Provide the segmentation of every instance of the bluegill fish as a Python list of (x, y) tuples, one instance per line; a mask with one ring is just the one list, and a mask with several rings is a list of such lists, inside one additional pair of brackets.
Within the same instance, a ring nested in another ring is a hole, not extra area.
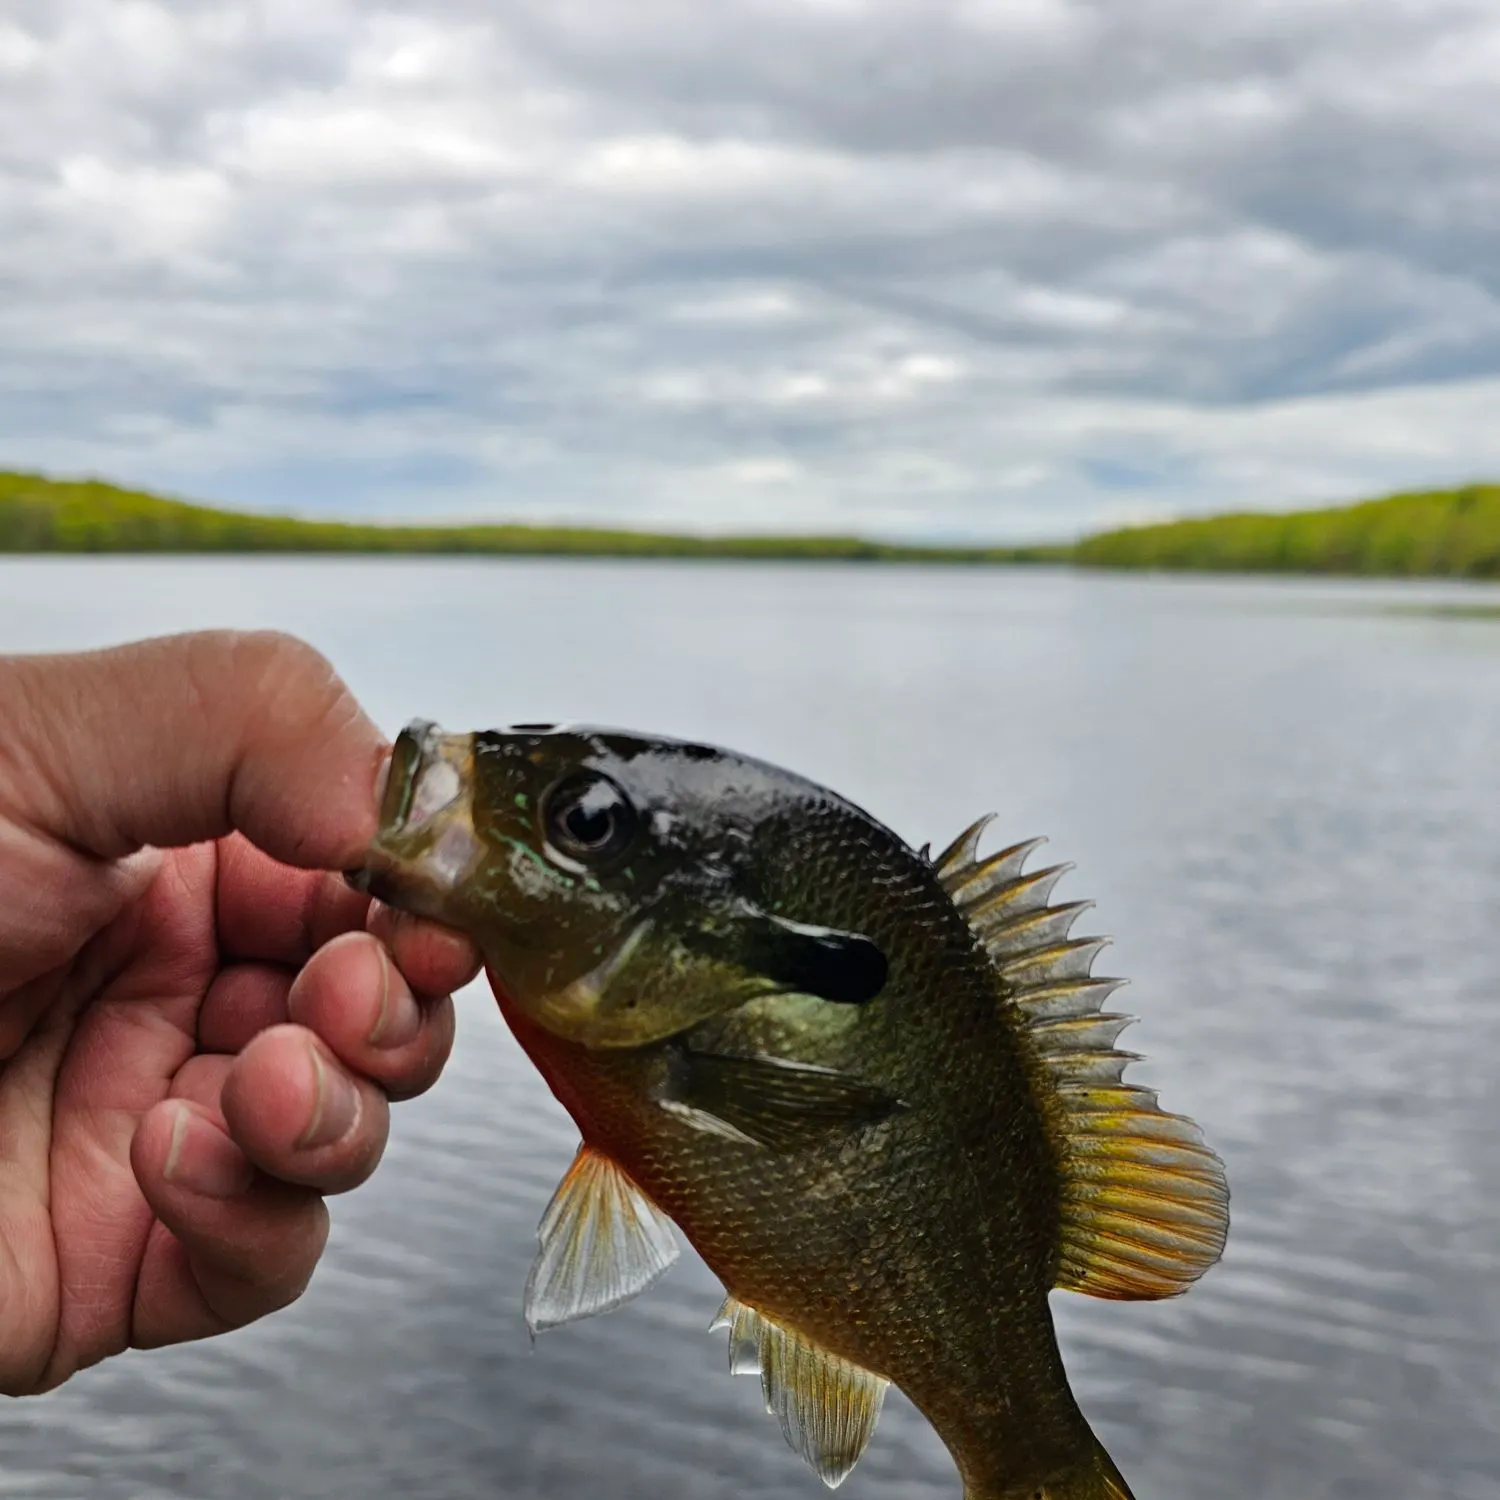
[(1036, 840), (980, 858), (981, 820), (933, 859), (833, 792), (767, 764), (710, 747), (614, 732), (535, 726), (456, 736), (416, 723), (398, 740), (378, 837), (360, 881), (388, 902), (460, 927), (480, 944), (511, 1029), (580, 1129), (581, 1149), (546, 1213), (527, 1295), (528, 1323), (541, 1328), (617, 1306), (655, 1280), (676, 1256), (675, 1223), (723, 1282), (733, 1371), (755, 1371), (788, 1439), (831, 1486), (844, 1478), (867, 1444), (890, 1382), (928, 1417), (956, 1461), (969, 1500), (1129, 1500), (1130, 1491), (1073, 1400), (1055, 1337), (1047, 1296), (1054, 1286), (1120, 1300), (1180, 1294), (1220, 1257), (1228, 1223), (1223, 1167), (1189, 1120), (1159, 1110), (1153, 1093), (1121, 1079), (1129, 1057), (1113, 1044), (1130, 1019), (1100, 1008), (1117, 983), (1090, 974), (1102, 941), (1069, 936), (1086, 903), (1047, 904), (1064, 867), (1025, 869)]

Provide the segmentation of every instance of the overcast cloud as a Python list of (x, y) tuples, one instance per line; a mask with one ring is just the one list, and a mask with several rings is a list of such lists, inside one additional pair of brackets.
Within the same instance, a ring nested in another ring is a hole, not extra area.
[(1500, 473), (1500, 15), (1494, 0), (965, 0), (426, 0), (390, 7), (339, 0), (0, 0), (0, 466), (86, 471), (215, 500), (305, 513), (564, 518), (719, 529), (850, 529), (906, 535), (1024, 537), (1165, 513), (1335, 500)]

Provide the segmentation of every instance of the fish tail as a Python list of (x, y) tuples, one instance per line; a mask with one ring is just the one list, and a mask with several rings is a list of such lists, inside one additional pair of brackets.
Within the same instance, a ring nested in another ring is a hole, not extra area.
[(1090, 1435), (1091, 1451), (1075, 1465), (1018, 1487), (1011, 1486), (1002, 1490), (968, 1489), (964, 1500), (1134, 1500), (1133, 1493), (1102, 1445)]

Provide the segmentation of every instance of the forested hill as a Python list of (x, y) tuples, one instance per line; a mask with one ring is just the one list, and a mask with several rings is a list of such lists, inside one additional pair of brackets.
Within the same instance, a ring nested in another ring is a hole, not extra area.
[(1072, 561), (1097, 567), (1500, 578), (1500, 485), (1474, 485), (1454, 490), (1404, 494), (1343, 507), (1281, 514), (1243, 513), (1109, 531), (1086, 538), (1071, 549)]
[(98, 481), (57, 481), (30, 474), (0, 472), (0, 552), (175, 553), (335, 553), (502, 554), (926, 561), (964, 563), (1033, 560), (1040, 548), (904, 546), (842, 536), (770, 536), (708, 537), (604, 529), (515, 525), (397, 526), (308, 521), (215, 509), (123, 489)]
[(127, 490), (97, 481), (58, 481), (31, 474), (0, 472), (0, 552), (505, 554), (739, 558), (970, 563), (1049, 562), (1113, 568), (1500, 578), (1500, 485), (1477, 484), (1451, 490), (1397, 495), (1343, 507), (1281, 514), (1253, 512), (1111, 530), (1056, 546), (903, 546), (847, 536), (702, 536), (603, 529), (514, 525), (398, 526), (307, 521), (211, 508)]

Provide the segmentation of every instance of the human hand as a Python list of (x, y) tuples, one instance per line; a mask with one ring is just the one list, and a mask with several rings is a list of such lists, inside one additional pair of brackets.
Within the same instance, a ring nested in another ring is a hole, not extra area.
[(327, 1237), (325, 1195), (351, 1189), (371, 1174), (386, 1143), (389, 1101), (420, 1093), (436, 1079), (452, 1045), (451, 991), (474, 975), (477, 955), (458, 934), (377, 908), (330, 873), (359, 865), (377, 824), (376, 782), (388, 747), (324, 659), (288, 636), (212, 634), (179, 637), (81, 656), (0, 658), (0, 1392), (45, 1391), (109, 1354), (203, 1337), (242, 1325), (295, 1300), (307, 1283)]

